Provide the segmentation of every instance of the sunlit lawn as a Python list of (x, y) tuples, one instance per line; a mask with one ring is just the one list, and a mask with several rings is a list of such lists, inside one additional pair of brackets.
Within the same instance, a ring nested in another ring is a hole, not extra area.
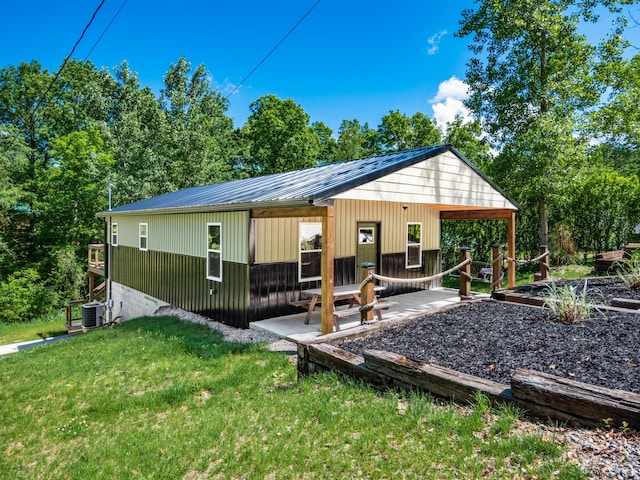
[(59, 314), (50, 316), (30, 322), (6, 324), (0, 323), (0, 345), (4, 345), (52, 337), (62, 335), (67, 333), (65, 322), (66, 322), (64, 312)]
[(284, 353), (273, 353), (262, 347), (226, 343), (219, 333), (200, 325), (186, 324), (170, 316), (141, 319), (0, 358), (0, 478), (144, 479), (249, 478), (582, 478), (577, 468), (561, 462), (561, 449), (551, 439), (517, 430), (517, 411), (507, 408), (492, 411), (481, 397), (472, 409), (435, 401), (423, 394), (377, 393), (370, 388), (329, 373), (296, 380), (296, 367)]

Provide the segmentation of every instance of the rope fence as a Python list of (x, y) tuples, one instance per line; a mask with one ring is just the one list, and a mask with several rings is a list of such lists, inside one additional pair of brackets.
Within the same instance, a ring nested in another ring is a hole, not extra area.
[[(448, 270), (428, 277), (416, 278), (396, 278), (383, 276), (372, 272), (366, 277), (363, 280), (359, 287), (361, 289), (369, 282), (375, 279), (389, 283), (426, 283), (445, 276), (456, 270), (457, 270), (470, 263), (471, 263), (471, 259), (466, 259), (466, 260)], [(465, 275), (465, 276), (470, 278), (466, 272), (461, 271), (460, 273)]]
[[(427, 283), (445, 276), (457, 271), (461, 279), (466, 282), (470, 282), (474, 278), (461, 268), (472, 263), (472, 259), (468, 257), (457, 265), (445, 271), (427, 277), (415, 278), (399, 278), (389, 277), (370, 272), (362, 281), (358, 288), (361, 290), (370, 282), (374, 280), (393, 284), (408, 283)], [(537, 257), (532, 259), (524, 260), (512, 258), (500, 251), (494, 254), (494, 258), (490, 264), (494, 273), (500, 272), (499, 278), (492, 278), (492, 290), (501, 289), (502, 281), (504, 277), (504, 269), (502, 263), (504, 259), (514, 264), (523, 265), (541, 262), (542, 278), (545, 278), (549, 271), (548, 259), (551, 255), (546, 246), (541, 246), (542, 253)], [(361, 311), (371, 309), (376, 302), (375, 297), (373, 302), (360, 306)], [(547, 263), (542, 261), (547, 257)]]

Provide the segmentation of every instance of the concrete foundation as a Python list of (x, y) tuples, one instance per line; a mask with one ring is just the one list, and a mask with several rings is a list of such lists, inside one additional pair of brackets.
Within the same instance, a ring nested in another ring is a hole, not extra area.
[(170, 306), (168, 303), (121, 284), (114, 282), (112, 284), (112, 293), (113, 305), (110, 318), (114, 321), (124, 321), (143, 316), (153, 315), (160, 307)]

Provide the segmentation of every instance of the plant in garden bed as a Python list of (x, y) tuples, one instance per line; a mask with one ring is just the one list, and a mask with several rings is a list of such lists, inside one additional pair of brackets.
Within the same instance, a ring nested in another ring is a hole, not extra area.
[(628, 262), (624, 265), (619, 268), (619, 276), (629, 288), (636, 289), (640, 289), (640, 255), (634, 254)]
[(589, 317), (591, 313), (597, 310), (598, 303), (595, 299), (597, 292), (588, 288), (588, 281), (586, 279), (582, 288), (577, 285), (572, 285), (568, 284), (561, 286), (556, 285), (555, 281), (552, 281), (551, 285), (544, 290), (544, 304), (557, 319), (564, 323), (571, 323), (585, 320)]

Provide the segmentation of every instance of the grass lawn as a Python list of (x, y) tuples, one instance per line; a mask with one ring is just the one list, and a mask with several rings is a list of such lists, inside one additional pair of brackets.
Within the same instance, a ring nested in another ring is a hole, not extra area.
[(285, 354), (270, 352), (261, 346), (226, 343), (219, 333), (200, 325), (186, 324), (170, 316), (141, 319), (0, 358), (0, 478), (133, 479), (137, 478), (186, 479), (215, 478), (279, 479), (312, 478), (585, 478), (577, 468), (561, 461), (561, 448), (548, 438), (517, 430), (517, 412), (508, 408), (492, 410), (482, 397), (470, 409), (436, 401), (423, 394), (380, 393), (331, 373), (316, 375), (297, 381), (296, 367)]
[(52, 337), (62, 335), (67, 333), (66, 326), (66, 320), (64, 312), (54, 315), (30, 322), (5, 324), (0, 323), (0, 345), (4, 345)]

